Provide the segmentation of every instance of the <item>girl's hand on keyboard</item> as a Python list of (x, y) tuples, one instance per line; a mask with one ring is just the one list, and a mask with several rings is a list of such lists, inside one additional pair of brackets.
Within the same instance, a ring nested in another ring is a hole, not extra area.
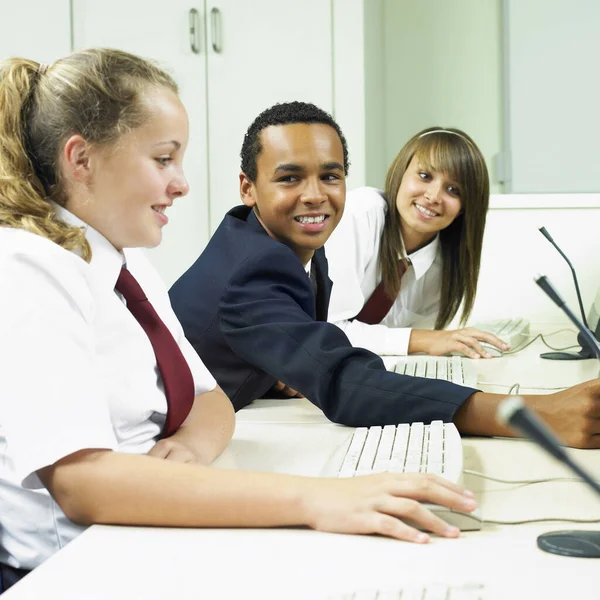
[(470, 358), (491, 358), (492, 356), (482, 344), (482, 342), (492, 345), (502, 351), (510, 350), (509, 346), (493, 334), (473, 328), (468, 327), (463, 329), (453, 330), (412, 330), (408, 349), (409, 353), (424, 352), (430, 355), (442, 355), (455, 352), (459, 352)]
[(472, 493), (438, 476), (426, 474), (401, 474), (383, 473), (349, 478), (313, 480), (314, 485), (307, 495), (305, 502), (308, 525), (318, 530), (333, 532), (363, 534), (378, 534), (412, 542), (424, 543), (430, 540), (428, 535), (403, 522), (407, 519), (427, 530), (445, 537), (457, 537), (460, 531), (435, 515), (420, 502), (428, 502), (445, 506), (463, 512), (470, 512), (477, 507)]

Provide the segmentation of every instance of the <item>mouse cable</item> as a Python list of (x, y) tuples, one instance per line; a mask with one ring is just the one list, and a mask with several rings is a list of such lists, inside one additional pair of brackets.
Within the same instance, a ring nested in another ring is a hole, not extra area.
[(485, 524), (508, 525), (515, 525), (532, 523), (557, 521), (562, 522), (586, 524), (596, 523), (600, 522), (600, 518), (581, 519), (557, 517), (544, 517), (540, 518), (536, 518), (516, 520), (500, 520), (484, 519), (481, 521)]
[[(505, 383), (501, 383), (485, 381), (479, 381), (478, 385), (492, 386), (499, 387), (508, 387), (509, 389), (506, 395), (518, 394), (521, 384), (517, 383), (510, 385)], [(559, 391), (567, 389), (566, 386), (554, 387), (527, 386), (526, 386), (522, 386), (531, 389), (547, 391)]]
[(488, 480), (504, 484), (525, 485), (554, 482), (575, 482), (584, 483), (580, 478), (574, 477), (554, 477), (523, 480), (508, 480), (488, 475), (474, 470), (464, 469), (463, 473), (479, 477)]
[(513, 395), (517, 395), (519, 393), (520, 385), (519, 383), (515, 383), (510, 387), (508, 391), (508, 395), (515, 394)]
[(532, 344), (538, 339), (541, 339), (545, 346), (552, 350), (557, 351), (561, 351), (573, 349), (580, 346), (577, 344), (564, 347), (555, 347), (550, 344), (546, 339), (546, 338), (557, 334), (566, 331), (570, 332), (575, 333), (572, 329), (568, 328), (562, 328), (564, 329), (557, 330), (548, 334), (537, 334), (533, 336), (530, 340), (519, 346), (513, 350), (503, 352), (502, 356), (508, 355), (515, 354), (520, 352)]

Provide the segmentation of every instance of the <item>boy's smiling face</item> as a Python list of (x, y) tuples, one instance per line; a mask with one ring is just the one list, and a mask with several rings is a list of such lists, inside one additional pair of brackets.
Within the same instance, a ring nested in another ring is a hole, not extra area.
[(323, 246), (337, 225), (343, 213), (346, 191), (343, 148), (342, 143), (336, 131), (328, 125), (317, 123), (296, 123), (266, 127), (260, 134), (261, 150), (257, 158), (257, 181), (251, 182), (244, 173), (240, 174), (240, 189), (242, 201), (249, 207), (253, 207), (259, 220), (269, 236), (289, 246), (304, 264), (308, 263), (317, 249)]

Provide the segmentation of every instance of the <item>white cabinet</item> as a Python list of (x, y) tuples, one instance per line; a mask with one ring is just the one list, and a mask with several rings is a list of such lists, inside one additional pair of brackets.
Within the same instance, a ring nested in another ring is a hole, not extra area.
[(207, 132), (206, 105), (206, 64), (203, 3), (198, 6), (195, 26), (200, 29), (198, 53), (192, 50), (190, 35), (190, 10), (195, 8), (182, 0), (171, 0), (167, 3), (142, 0), (104, 0), (100, 2), (89, 0), (73, 0), (73, 37), (75, 50), (90, 47), (114, 47), (156, 60), (172, 74), (180, 86), (181, 97), (188, 110), (190, 125), (190, 141), (184, 162), (185, 173), (190, 185), (190, 193), (186, 198), (176, 200), (169, 212), (170, 223), (163, 231), (163, 241), (159, 247), (149, 251), (148, 255), (168, 286), (193, 262), (207, 243), (209, 236), (208, 207)]
[(244, 135), (249, 125), (261, 111), (278, 102), (296, 100), (313, 102), (325, 110), (333, 111), (333, 74), (331, 0), (221, 0), (217, 3), (207, 1), (208, 59), (208, 137), (210, 180), (210, 218), (212, 231), (216, 228), (229, 208), (239, 203), (239, 183), (240, 151)]
[(40, 62), (51, 63), (68, 53), (70, 49), (70, 0), (20, 0), (16, 2), (12, 0), (0, 0), (0, 60), (15, 56), (27, 58)]
[[(148, 254), (168, 286), (197, 258), (229, 208), (239, 203), (239, 154), (246, 129), (259, 112), (277, 102), (296, 100), (312, 101), (328, 111), (333, 111), (332, 0), (222, 0), (218, 3), (196, 0), (195, 4), (181, 0), (171, 0), (167, 3), (148, 0), (72, 0), (74, 49), (97, 46), (116, 47), (157, 60), (171, 71), (180, 85), (182, 98), (190, 116), (190, 140), (184, 165), (190, 185), (190, 194), (170, 210), (170, 224), (165, 228), (163, 244)], [(193, 8), (196, 12), (198, 53), (192, 51), (190, 35), (190, 12)]]

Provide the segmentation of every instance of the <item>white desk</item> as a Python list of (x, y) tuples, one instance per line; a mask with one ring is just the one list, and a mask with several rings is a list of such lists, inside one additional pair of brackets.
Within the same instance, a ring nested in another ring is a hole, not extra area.
[[(356, 589), (397, 588), (408, 583), (451, 583), (480, 582), (486, 585), (484, 598), (600, 599), (600, 561), (552, 556), (536, 549), (536, 536), (541, 532), (572, 528), (600, 529), (600, 525), (578, 525), (556, 522), (504, 526), (488, 524), (481, 531), (465, 533), (457, 540), (432, 538), (431, 543), (421, 546), (375, 537), (328, 534), (302, 529), (252, 530), (195, 530), (93, 526), (3, 596), (8, 600), (59, 598), (66, 600), (197, 598), (322, 598)], [(235, 438), (215, 465), (224, 468), (257, 469), (315, 475), (351, 433), (351, 429), (333, 425), (307, 400), (259, 401), (239, 413)], [(581, 483), (551, 483), (523, 486), (494, 483), (468, 475), (465, 483), (476, 492), (485, 519), (506, 520), (552, 517), (600, 518), (600, 503)], [(521, 354), (477, 362), (483, 389), (504, 392), (512, 383), (520, 382), (526, 391), (569, 385), (597, 376), (595, 361), (553, 363), (536, 358), (544, 347), (538, 341)], [(465, 468), (508, 479), (552, 477), (567, 474), (527, 441), (464, 437)], [(573, 451), (581, 462), (600, 477), (600, 451)], [(553, 340), (558, 345), (566, 345), (565, 340)]]

